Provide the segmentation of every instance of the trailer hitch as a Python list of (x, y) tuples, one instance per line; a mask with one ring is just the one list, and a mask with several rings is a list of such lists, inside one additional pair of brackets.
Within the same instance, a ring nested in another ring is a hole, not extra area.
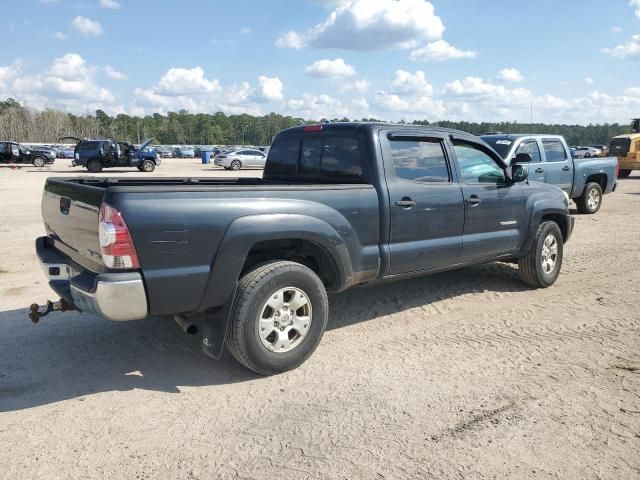
[(41, 307), (37, 304), (32, 304), (29, 308), (30, 312), (29, 317), (33, 323), (37, 323), (41, 318), (46, 316), (50, 313), (55, 311), (59, 311), (63, 312), (65, 311), (76, 310), (76, 307), (72, 304), (70, 304), (65, 300), (62, 297), (59, 301), (55, 302), (48, 300), (46, 305)]

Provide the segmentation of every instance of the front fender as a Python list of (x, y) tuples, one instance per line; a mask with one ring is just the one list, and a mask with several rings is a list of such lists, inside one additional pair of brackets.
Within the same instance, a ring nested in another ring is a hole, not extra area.
[(344, 240), (332, 226), (322, 220), (302, 214), (260, 214), (244, 216), (232, 222), (226, 232), (215, 256), (205, 291), (198, 310), (201, 311), (227, 304), (234, 290), (250, 250), (258, 242), (273, 240), (306, 240), (314, 243), (325, 250), (332, 259), (338, 271), (339, 281), (339, 290), (352, 281), (353, 275), (352, 262)]

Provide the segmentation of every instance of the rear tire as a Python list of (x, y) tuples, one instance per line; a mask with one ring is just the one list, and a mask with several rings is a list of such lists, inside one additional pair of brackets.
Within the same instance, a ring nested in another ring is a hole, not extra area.
[(235, 359), (250, 370), (263, 375), (271, 375), (294, 369), (303, 363), (316, 349), (326, 328), (328, 317), (328, 302), (326, 290), (320, 279), (312, 270), (298, 263), (287, 261), (273, 261), (259, 266), (245, 274), (241, 279), (236, 294), (234, 308), (224, 344)]
[(231, 163), (230, 169), (235, 171), (240, 170), (242, 167), (241, 161), (235, 160)]
[(34, 157), (32, 161), (33, 165), (38, 168), (41, 168), (45, 166), (45, 159), (42, 157)]
[(537, 232), (532, 246), (529, 252), (525, 256), (518, 259), (519, 272), (520, 276), (524, 283), (534, 288), (546, 288), (552, 285), (557, 279), (561, 269), (563, 258), (563, 237), (559, 227), (555, 222), (549, 221), (541, 224)]
[(595, 214), (600, 208), (602, 204), (602, 187), (597, 183), (591, 182), (586, 185), (583, 195), (575, 200), (579, 212), (585, 214)]
[(620, 169), (618, 173), (618, 178), (620, 178), (620, 179), (629, 177), (631, 173), (631, 170), (629, 169)]
[(99, 173), (103, 170), (103, 165), (101, 161), (96, 159), (92, 159), (87, 162), (86, 167), (89, 172), (94, 173)]

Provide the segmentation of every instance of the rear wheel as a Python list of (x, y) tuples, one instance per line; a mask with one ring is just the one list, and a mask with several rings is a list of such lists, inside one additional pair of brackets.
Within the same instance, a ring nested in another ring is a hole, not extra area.
[(575, 200), (579, 212), (585, 214), (595, 214), (600, 208), (602, 204), (602, 190), (600, 184), (593, 182), (591, 182), (586, 185), (583, 195)]
[(88, 161), (86, 167), (89, 172), (94, 173), (99, 173), (103, 170), (103, 165), (101, 161), (96, 159), (93, 159)]
[(620, 169), (618, 173), (618, 178), (626, 178), (630, 176), (631, 172), (631, 170), (629, 169)]
[(45, 159), (42, 157), (35, 157), (32, 161), (33, 165), (36, 167), (40, 168), (45, 166)]
[(588, 152), (587, 151), (584, 155), (585, 158), (590, 158), (591, 156), (592, 155)]
[(139, 169), (143, 172), (149, 173), (154, 171), (155, 167), (155, 163), (151, 160), (147, 160), (149, 159), (143, 161)]
[(535, 288), (545, 288), (551, 286), (556, 280), (559, 275), (561, 269), (563, 257), (563, 239), (561, 231), (559, 227), (555, 222), (549, 221), (540, 225), (536, 234), (533, 245), (527, 255), (518, 259), (519, 272), (522, 280), (528, 285)]
[(291, 261), (274, 261), (257, 267), (243, 276), (239, 283), (233, 312), (225, 343), (231, 354), (244, 366), (262, 375), (271, 375), (294, 369), (304, 362), (315, 350), (321, 339), (327, 324), (328, 316), (328, 302), (326, 290), (318, 276), (306, 266)]
[(235, 160), (231, 163), (230, 169), (235, 171), (240, 170), (242, 167), (241, 161)]

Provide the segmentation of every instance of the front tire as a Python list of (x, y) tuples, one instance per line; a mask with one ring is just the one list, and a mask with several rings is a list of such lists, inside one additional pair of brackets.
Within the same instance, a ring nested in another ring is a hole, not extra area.
[(586, 185), (583, 195), (575, 200), (579, 212), (585, 214), (595, 214), (600, 208), (602, 204), (602, 199), (603, 195), (601, 186), (597, 183), (591, 182)]
[(631, 173), (631, 170), (629, 169), (620, 169), (618, 173), (618, 178), (620, 178), (620, 179), (629, 177)]
[(141, 165), (139, 170), (146, 173), (150, 173), (154, 171), (155, 167), (155, 163), (151, 160), (144, 160)]
[(33, 165), (38, 168), (41, 168), (45, 166), (45, 159), (42, 157), (34, 157), (32, 161)]
[(86, 165), (87, 170), (92, 173), (99, 173), (103, 170), (103, 165), (101, 161), (96, 159), (91, 159), (93, 160), (89, 160), (89, 161)]
[(328, 321), (328, 302), (326, 290), (319, 277), (310, 269), (298, 263), (287, 261), (273, 261), (259, 266), (244, 275), (239, 282), (231, 322), (226, 336), (225, 345), (235, 359), (246, 367), (261, 375), (271, 375), (294, 369), (303, 363), (314, 352), (322, 337)]
[(561, 269), (563, 258), (563, 238), (562, 233), (558, 225), (555, 222), (549, 221), (540, 225), (536, 234), (533, 245), (527, 255), (518, 259), (519, 272), (520, 276), (524, 283), (534, 288), (546, 288), (552, 285), (557, 279)]

